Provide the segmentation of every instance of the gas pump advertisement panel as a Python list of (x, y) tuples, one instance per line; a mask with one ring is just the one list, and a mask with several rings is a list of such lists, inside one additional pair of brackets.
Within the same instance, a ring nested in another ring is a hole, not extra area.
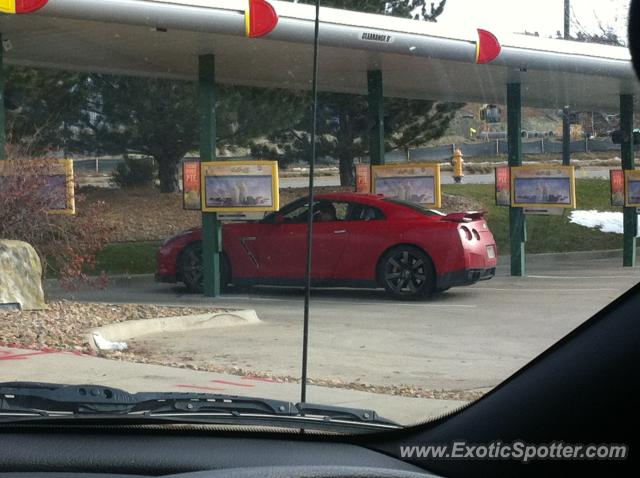
[(279, 207), (278, 167), (275, 161), (221, 161), (217, 162), (201, 162), (201, 169), (202, 211), (226, 213), (233, 212), (262, 212), (277, 211)]
[(511, 201), (512, 207), (536, 208), (576, 208), (575, 183), (575, 172), (573, 166), (541, 166), (511, 167)]
[(371, 169), (369, 164), (356, 164), (356, 193), (371, 193)]
[(421, 164), (405, 164), (401, 165), (372, 166), (372, 193), (381, 194), (386, 197), (415, 203), (428, 207), (441, 208), (441, 189), (440, 164), (427, 165)]
[(621, 168), (620, 170), (610, 170), (611, 203), (612, 206), (625, 207), (625, 176), (624, 172)]
[(501, 206), (511, 206), (511, 195), (510, 172), (510, 166), (497, 166), (495, 170), (496, 205)]
[(633, 207), (640, 208), (640, 171), (636, 170), (624, 170), (625, 182), (625, 207)]
[(46, 159), (44, 160), (36, 160), (0, 161), (0, 190), (7, 191), (11, 194), (12, 188), (16, 190), (14, 194), (21, 194), (25, 192), (24, 187), (35, 198), (37, 202), (47, 209), (48, 214), (61, 215), (75, 215), (75, 183), (73, 165), (73, 161), (69, 159)]
[(183, 209), (188, 210), (201, 210), (200, 170), (200, 161), (190, 161), (184, 160), (183, 165)]

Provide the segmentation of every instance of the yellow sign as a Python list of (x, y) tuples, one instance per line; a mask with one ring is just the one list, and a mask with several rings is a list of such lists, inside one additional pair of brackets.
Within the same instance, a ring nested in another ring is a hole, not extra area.
[(278, 166), (276, 161), (220, 161), (201, 163), (202, 212), (262, 212), (277, 211), (279, 207), (279, 195)]
[(428, 207), (441, 208), (441, 181), (439, 164), (412, 164), (372, 166), (372, 193), (381, 194), (387, 197), (419, 204)]
[(575, 170), (573, 166), (559, 166), (542, 165), (538, 166), (511, 167), (511, 206), (529, 208), (576, 208), (575, 184)]
[(18, 161), (0, 161), (0, 190), (9, 188), (11, 184), (19, 188), (20, 182), (15, 178), (33, 178), (32, 182), (27, 183), (33, 190), (33, 194), (43, 198), (44, 203), (48, 206), (48, 214), (75, 214), (74, 177), (72, 160), (22, 160)]

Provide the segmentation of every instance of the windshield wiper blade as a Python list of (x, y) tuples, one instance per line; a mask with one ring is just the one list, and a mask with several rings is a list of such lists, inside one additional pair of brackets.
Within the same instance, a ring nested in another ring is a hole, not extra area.
[(5, 414), (16, 412), (23, 413), (28, 411), (47, 415), (58, 414), (135, 414), (140, 415), (162, 413), (208, 413), (217, 412), (235, 415), (248, 414), (255, 414), (295, 416), (298, 412), (294, 404), (286, 401), (237, 396), (201, 393), (187, 393), (177, 392), (157, 393), (153, 392), (131, 393), (116, 388), (92, 385), (67, 385), (25, 382), (0, 383), (0, 413)]
[(130, 393), (120, 389), (96, 385), (68, 385), (33, 382), (0, 383), (0, 417), (43, 416), (47, 417), (72, 416), (119, 416), (161, 418), (186, 417), (203, 418), (216, 416), (237, 417), (275, 417), (304, 420), (313, 419), (320, 419), (326, 422), (356, 422), (364, 424), (397, 425), (396, 423), (381, 417), (374, 411), (370, 410), (303, 403), (294, 404), (288, 401), (229, 395), (202, 393), (168, 392), (159, 393), (151, 392)]
[(372, 410), (314, 404), (306, 403), (298, 403), (295, 405), (302, 416), (320, 416), (326, 419), (364, 422), (368, 422), (378, 424), (382, 424), (397, 425), (397, 423), (382, 417), (378, 415), (376, 411)]

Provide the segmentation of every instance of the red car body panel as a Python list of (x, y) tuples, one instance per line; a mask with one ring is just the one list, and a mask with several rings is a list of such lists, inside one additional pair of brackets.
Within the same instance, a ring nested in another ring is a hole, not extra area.
[[(405, 205), (385, 200), (379, 196), (350, 193), (319, 194), (315, 199), (370, 205), (382, 211), (385, 219), (319, 222), (314, 223), (312, 277), (315, 281), (329, 284), (348, 283), (373, 285), (377, 283), (378, 262), (385, 252), (395, 246), (403, 244), (416, 246), (428, 254), (434, 265), (438, 288), (446, 288), (455, 285), (464, 285), (492, 277), (495, 272), (497, 253), (494, 239), (481, 213), (458, 213), (447, 216), (424, 214)], [(267, 283), (281, 282), (285, 284), (304, 278), (306, 249), (306, 223), (282, 223), (250, 222), (223, 224), (223, 248), (230, 262), (232, 282)], [(181, 280), (178, 265), (180, 252), (190, 243), (201, 240), (201, 229), (192, 229), (177, 237), (168, 239), (157, 253), (157, 276), (160, 280), (175, 282)], [(493, 248), (493, 257), (489, 256), (488, 246)]]

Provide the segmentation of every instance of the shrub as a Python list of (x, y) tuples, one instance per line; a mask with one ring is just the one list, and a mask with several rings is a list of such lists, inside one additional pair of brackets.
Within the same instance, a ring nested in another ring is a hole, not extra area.
[(116, 170), (112, 175), (112, 182), (117, 186), (123, 188), (128, 188), (140, 186), (148, 186), (154, 181), (155, 165), (153, 159), (147, 158), (133, 159), (125, 156), (124, 162), (118, 164)]
[(91, 279), (86, 272), (95, 269), (96, 254), (101, 251), (106, 243), (110, 229), (102, 219), (101, 209), (105, 204), (94, 204), (91, 210), (86, 211), (82, 208), (85, 198), (81, 195), (76, 196), (76, 208), (79, 212), (75, 215), (54, 215), (49, 213), (46, 196), (42, 194), (46, 174), (52, 163), (42, 160), (17, 159), (13, 157), (10, 164), (11, 174), (0, 178), (0, 238), (24, 241), (31, 244), (37, 252), (42, 262), (43, 272), (57, 276), (63, 285), (69, 287), (81, 282), (97, 285), (105, 284), (105, 277)]

